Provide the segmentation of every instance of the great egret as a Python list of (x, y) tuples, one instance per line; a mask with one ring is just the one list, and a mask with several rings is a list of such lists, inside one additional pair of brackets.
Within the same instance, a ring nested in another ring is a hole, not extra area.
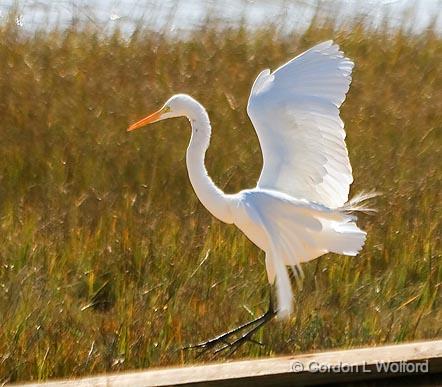
[(257, 319), (197, 346), (207, 347), (226, 342), (229, 336), (256, 323), (255, 327), (232, 344), (236, 345), (245, 339), (250, 339), (252, 333), (277, 313), (279, 317), (288, 317), (293, 309), (293, 294), (287, 267), (291, 267), (296, 275), (302, 275), (301, 263), (310, 261), (328, 252), (356, 256), (365, 242), (366, 234), (355, 224), (356, 218), (351, 212), (368, 210), (361, 203), (374, 195), (359, 195), (348, 202), (349, 188), (353, 180), (351, 167), (345, 142), (344, 124), (339, 115), (339, 109), (351, 84), (351, 74), (354, 63), (343, 55), (338, 46), (331, 41), (326, 41), (311, 48), (272, 72), (268, 69), (262, 71), (253, 84), (248, 102), (247, 111), (257, 133), (263, 156), (263, 168), (256, 187), (243, 190), (236, 194), (225, 194), (209, 177), (204, 163), (205, 153), (209, 145), (211, 134), (211, 126), (207, 112), (201, 104), (188, 95), (178, 94), (171, 97), (161, 109), (130, 126), (128, 131), (168, 118), (184, 116), (189, 119), (192, 129), (192, 133), (186, 156), (187, 167), (190, 181), (200, 201), (214, 216), (225, 223), (234, 224), (255, 244), (264, 251), (268, 281), (272, 285), (276, 280), (277, 296), (277, 312), (270, 303), (268, 312)]

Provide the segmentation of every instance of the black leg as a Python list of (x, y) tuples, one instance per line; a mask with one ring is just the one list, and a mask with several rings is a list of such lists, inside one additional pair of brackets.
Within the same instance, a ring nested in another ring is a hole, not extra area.
[(225, 351), (231, 354), (233, 353), (246, 342), (250, 342), (261, 345), (263, 344), (253, 339), (254, 334), (262, 327), (276, 316), (277, 312), (273, 307), (272, 294), (270, 288), (269, 297), (269, 306), (267, 311), (262, 315), (255, 319), (245, 323), (235, 328), (213, 338), (201, 343), (181, 348), (186, 350), (193, 349), (201, 350), (197, 357), (198, 357), (210, 350), (213, 350), (213, 354), (216, 355)]

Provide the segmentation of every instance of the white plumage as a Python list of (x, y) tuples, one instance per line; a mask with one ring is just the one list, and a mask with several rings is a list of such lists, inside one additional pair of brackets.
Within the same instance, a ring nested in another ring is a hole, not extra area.
[(353, 180), (351, 168), (345, 143), (344, 125), (339, 116), (339, 109), (350, 86), (353, 62), (343, 56), (337, 46), (328, 41), (314, 47), (295, 58), (272, 73), (268, 69), (261, 72), (253, 85), (247, 109), (258, 135), (264, 157), (264, 165), (257, 187), (273, 189), (284, 192), (298, 198), (305, 198), (332, 208), (341, 207), (348, 199), (349, 187)]
[(252, 87), (247, 109), (258, 136), (263, 155), (263, 168), (256, 188), (245, 190), (233, 195), (224, 194), (213, 182), (208, 175), (204, 165), (204, 155), (209, 145), (211, 129), (207, 113), (201, 104), (189, 96), (180, 94), (174, 96), (158, 111), (130, 126), (131, 130), (165, 118), (187, 116), (192, 126), (192, 135), (187, 152), (186, 159), (190, 180), (199, 199), (213, 215), (225, 222), (237, 225), (253, 243), (265, 251), (267, 273), (270, 284), (276, 281), (278, 301), (278, 314), (282, 317), (288, 316), (293, 310), (293, 295), (287, 267), (292, 267), (295, 273), (302, 273), (300, 264), (311, 260), (329, 252), (356, 256), (364, 244), (366, 233), (357, 227), (355, 216), (349, 212), (365, 210), (361, 202), (372, 196), (363, 195), (348, 202), (349, 187), (353, 180), (345, 139), (344, 125), (339, 116), (339, 109), (349, 88), (353, 62), (345, 57), (338, 46), (329, 41), (315, 46), (274, 71), (264, 70), (259, 74)]

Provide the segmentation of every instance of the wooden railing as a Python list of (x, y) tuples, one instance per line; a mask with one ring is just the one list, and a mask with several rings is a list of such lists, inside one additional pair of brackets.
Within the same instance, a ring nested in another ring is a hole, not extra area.
[(25, 384), (29, 386), (103, 386), (122, 387), (188, 385), (232, 386), (272, 386), (305, 385), (375, 379), (393, 378), (389, 384), (398, 383), (406, 377), (408, 381), (414, 377), (418, 381), (426, 380), (426, 385), (437, 385), (439, 379), (442, 384), (442, 340), (364, 348), (253, 360), (160, 369), (104, 375), (75, 379), (43, 383)]

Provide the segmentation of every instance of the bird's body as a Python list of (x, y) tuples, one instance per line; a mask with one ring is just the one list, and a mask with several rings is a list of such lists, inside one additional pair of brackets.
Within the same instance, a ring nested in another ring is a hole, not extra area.
[(278, 314), (285, 317), (292, 312), (293, 296), (287, 267), (294, 269), (295, 274), (303, 273), (299, 265), (329, 252), (348, 255), (356, 255), (364, 244), (366, 233), (358, 228), (351, 212), (362, 208), (359, 203), (368, 197), (364, 195), (348, 203), (349, 188), (353, 178), (345, 142), (345, 133), (338, 109), (344, 100), (351, 81), (352, 62), (343, 56), (338, 47), (329, 41), (320, 44), (307, 51), (272, 73), (268, 69), (261, 72), (253, 85), (247, 109), (257, 132), (263, 154), (264, 163), (262, 173), (255, 188), (243, 190), (236, 194), (225, 194), (216, 186), (208, 175), (204, 163), (205, 154), (210, 142), (211, 128), (208, 114), (201, 104), (188, 95), (179, 94), (169, 99), (161, 110), (132, 125), (129, 131), (167, 117), (186, 116), (192, 125), (192, 134), (186, 156), (186, 160), (190, 181), (200, 201), (213, 215), (225, 223), (234, 224), (255, 244), (266, 253), (266, 266), (269, 283), (276, 282), (278, 298)]

